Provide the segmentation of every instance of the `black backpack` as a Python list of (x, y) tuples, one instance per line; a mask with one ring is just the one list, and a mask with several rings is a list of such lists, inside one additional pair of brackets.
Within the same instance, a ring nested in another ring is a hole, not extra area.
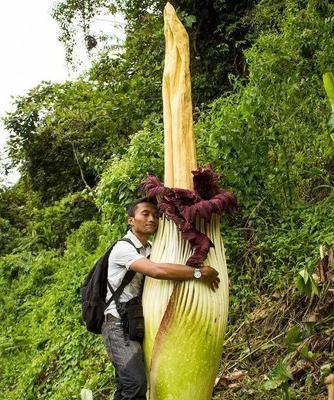
[[(117, 301), (125, 286), (130, 283), (136, 272), (129, 270), (127, 271), (120, 285), (113, 294), (110, 299), (106, 302), (108, 275), (108, 264), (109, 256), (116, 242), (94, 265), (94, 266), (86, 278), (81, 287), (82, 316), (88, 331), (97, 334), (101, 334), (102, 325), (105, 317), (104, 314), (105, 309), (109, 306), (112, 300)], [(127, 238), (123, 238), (118, 241), (124, 241), (129, 243), (135, 247), (131, 240)], [(139, 253), (138, 249), (136, 248), (137, 252)]]

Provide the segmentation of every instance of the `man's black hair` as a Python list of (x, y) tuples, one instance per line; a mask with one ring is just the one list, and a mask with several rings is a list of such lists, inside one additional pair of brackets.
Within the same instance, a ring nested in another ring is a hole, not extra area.
[(156, 208), (157, 206), (157, 202), (155, 198), (149, 197), (143, 197), (136, 200), (128, 206), (127, 210), (128, 216), (129, 217), (134, 217), (137, 206), (142, 203), (148, 203), (153, 204)]

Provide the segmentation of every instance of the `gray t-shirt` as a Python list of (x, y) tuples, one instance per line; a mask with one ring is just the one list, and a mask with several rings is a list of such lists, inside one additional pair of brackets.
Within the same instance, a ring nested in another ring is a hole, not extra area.
[[(116, 290), (120, 285), (123, 278), (133, 262), (141, 258), (150, 256), (151, 250), (151, 244), (150, 242), (144, 247), (137, 237), (136, 237), (130, 229), (124, 237), (130, 239), (135, 246), (135, 247), (129, 243), (122, 241), (116, 243), (110, 254), (108, 264), (108, 279), (113, 289)], [(139, 295), (141, 288), (143, 278), (142, 274), (137, 272), (130, 283), (125, 287), (119, 299), (122, 302), (126, 302)], [(110, 314), (120, 319), (120, 317), (116, 309), (116, 305), (113, 300), (104, 312)], [(111, 297), (111, 293), (108, 287), (106, 301)], [(138, 249), (139, 253), (135, 250)]]

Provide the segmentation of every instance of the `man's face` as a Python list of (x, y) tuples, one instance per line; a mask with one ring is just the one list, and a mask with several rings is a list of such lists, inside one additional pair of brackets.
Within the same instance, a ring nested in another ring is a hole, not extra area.
[(138, 204), (135, 210), (134, 217), (129, 217), (128, 222), (136, 233), (147, 235), (150, 235), (155, 233), (158, 227), (159, 219), (159, 213), (157, 207), (150, 203), (144, 202)]

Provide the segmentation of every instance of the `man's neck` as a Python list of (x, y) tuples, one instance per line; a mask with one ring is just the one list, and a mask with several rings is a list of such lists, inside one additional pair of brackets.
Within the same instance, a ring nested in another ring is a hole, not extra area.
[(137, 232), (132, 228), (131, 231), (138, 239), (144, 247), (148, 244), (149, 235), (141, 234)]

